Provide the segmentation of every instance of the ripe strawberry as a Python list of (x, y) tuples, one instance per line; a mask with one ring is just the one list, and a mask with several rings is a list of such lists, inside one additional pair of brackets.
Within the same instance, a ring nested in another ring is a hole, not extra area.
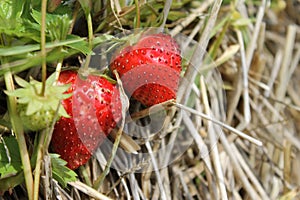
[(121, 78), (125, 90), (136, 99), (148, 107), (171, 99), (175, 99), (180, 77), (181, 67), (181, 59), (179, 46), (173, 38), (169, 35), (161, 33), (143, 36), (142, 36), (135, 45), (125, 47), (114, 56), (111, 62), (110, 67), (111, 70), (117, 70)]
[[(55, 76), (53, 73), (46, 81), (46, 89), (44, 95), (41, 95), (42, 83), (31, 78), (29, 82), (26, 81), (21, 78), (16, 76), (15, 79), (17, 83), (21, 87), (12, 92), (7, 92), (5, 93), (11, 96), (17, 97), (17, 110), (20, 117), (25, 130), (32, 131), (38, 131), (46, 128), (50, 126), (54, 119), (57, 108), (61, 100), (69, 97), (71, 95), (63, 94), (68, 88), (68, 85), (58, 86), (54, 84), (55, 80)], [(69, 117), (63, 107), (60, 107), (58, 113), (59, 116)]]
[(69, 118), (62, 117), (56, 124), (54, 130), (51, 144), (54, 151), (60, 154), (62, 158), (68, 162), (68, 167), (74, 169), (86, 163), (91, 156), (93, 151), (99, 146), (110, 132), (116, 127), (117, 123), (121, 118), (121, 106), (120, 95), (116, 85), (112, 83), (103, 77), (94, 75), (89, 75), (85, 80), (78, 75), (76, 71), (62, 71), (58, 81), (58, 85), (71, 84), (71, 86), (67, 92), (73, 94), (71, 97), (62, 101), (62, 105), (71, 117)]

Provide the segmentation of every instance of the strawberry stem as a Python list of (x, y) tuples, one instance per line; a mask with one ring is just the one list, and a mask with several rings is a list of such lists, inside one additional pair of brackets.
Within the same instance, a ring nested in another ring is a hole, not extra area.
[[(89, 47), (91, 51), (93, 47), (92, 43), (93, 37), (93, 32), (92, 19), (90, 11), (87, 16), (88, 32), (88, 37)], [(87, 72), (88, 70), (91, 58), (91, 54), (90, 54), (88, 55), (87, 55), (85, 63), (83, 69), (84, 72)]]
[(79, 169), (80, 172), (84, 180), (84, 181), (87, 185), (91, 187), (92, 185), (92, 181), (91, 183), (90, 177), (87, 170), (84, 166), (80, 166)]
[(117, 149), (118, 149), (121, 138), (123, 131), (125, 121), (123, 117), (121, 126), (117, 131), (116, 136), (111, 153), (109, 158), (107, 162), (104, 170), (97, 179), (94, 183), (93, 188), (97, 190), (99, 190), (100, 187), (104, 181), (106, 176), (107, 176), (110, 170), (110, 168), (114, 159), (116, 155)]
[(43, 146), (46, 136), (47, 132), (46, 130), (42, 130), (40, 135), (37, 135), (38, 138), (39, 136), (39, 141), (37, 149), (37, 153), (36, 164), (34, 174), (35, 179), (34, 182), (34, 200), (38, 200), (39, 190), (40, 177), (41, 171), (41, 166), (44, 154), (44, 150)]
[(44, 96), (46, 88), (47, 69), (46, 62), (46, 50), (45, 46), (46, 42), (45, 32), (46, 26), (46, 14), (47, 4), (47, 0), (42, 0), (41, 10), (42, 14), (41, 25), (41, 42), (40, 44), (42, 60), (42, 89), (40, 95), (43, 96)]
[[(46, 46), (45, 48), (46, 42), (46, 37), (45, 33), (46, 27), (46, 18), (47, 0), (42, 0), (41, 11), (42, 15), (41, 24), (41, 36), (40, 34), (41, 40), (40, 46), (41, 50), (42, 62), (42, 89), (40, 95), (40, 96), (44, 96), (45, 95), (46, 85), (47, 72), (46, 59)], [(38, 146), (38, 150), (36, 164), (34, 175), (33, 196), (33, 200), (38, 200), (39, 196), (39, 186), (41, 170), (41, 164), (44, 153), (42, 150), (43, 150), (43, 142), (45, 139), (45, 132), (47, 131), (43, 130), (39, 136), (40, 138)]]
[(136, 10), (136, 19), (135, 28), (140, 28), (140, 13), (139, 0), (135, 0)]

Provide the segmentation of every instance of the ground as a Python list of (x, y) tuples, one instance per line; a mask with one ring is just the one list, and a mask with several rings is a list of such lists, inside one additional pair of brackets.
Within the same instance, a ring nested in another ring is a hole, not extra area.
[[(300, 2), (296, 0), (256, 1), (187, 0), (169, 1), (123, 1), (119, 0), (103, 1), (57, 1), (53, 0), (37, 2), (25, 1), (22, 5), (15, 1), (3, 0), (0, 4), (0, 84), (1, 88), (0, 153), (0, 193), (4, 199), (30, 199), (34, 194), (42, 199), (238, 199), (300, 199), (300, 134), (299, 68), (300, 52)], [(142, 105), (134, 99), (130, 99), (129, 111), (123, 113), (126, 117), (124, 128), (115, 130), (114, 137), (107, 138), (86, 164), (73, 171), (64, 167), (65, 163), (53, 154), (50, 143), (52, 129), (37, 131), (24, 131), (15, 108), (16, 98), (7, 96), (7, 92), (19, 87), (12, 77), (17, 75), (27, 80), (31, 77), (42, 82), (47, 74), (66, 69), (84, 67), (89, 59), (98, 73), (106, 73), (116, 42), (120, 42), (114, 36), (131, 29), (136, 35), (150, 27), (163, 27), (164, 31), (176, 39), (181, 49), (183, 71), (176, 101), (169, 101), (150, 108)], [(124, 135), (119, 144), (118, 137), (122, 130)], [(135, 146), (126, 151), (122, 146)], [(45, 25), (43, 25), (43, 17), (47, 16)], [(91, 55), (92, 50), (99, 56)], [(46, 55), (47, 64), (42, 58)], [(113, 145), (119, 148), (114, 152)]]

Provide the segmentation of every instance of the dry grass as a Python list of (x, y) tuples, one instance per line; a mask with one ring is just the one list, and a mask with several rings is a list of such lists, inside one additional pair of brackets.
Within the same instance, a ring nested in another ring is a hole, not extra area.
[[(109, 174), (104, 179), (99, 188), (93, 189), (91, 185), (101, 175), (110, 156), (110, 147), (101, 147), (102, 151), (97, 151), (93, 159), (79, 173), (80, 180), (69, 184), (69, 188), (64, 190), (54, 180), (52, 183), (56, 197), (64, 199), (201, 199), (300, 199), (300, 125), (300, 93), (298, 87), (300, 83), (300, 50), (299, 1), (288, 0), (284, 9), (280, 7), (282, 0), (269, 6), (270, 2), (264, 0), (256, 5), (240, 1), (234, 5), (233, 3), (220, 5), (221, 0), (200, 2), (186, 17), (166, 25), (173, 36), (184, 34), (187, 39), (198, 39), (200, 48), (193, 56), (184, 76), (184, 80), (179, 90), (177, 102), (167, 102), (156, 109), (152, 108), (153, 116), (157, 117), (162, 110), (166, 109), (162, 128), (155, 134), (149, 135), (147, 127), (137, 126), (130, 119), (125, 123), (126, 133), (133, 132), (147, 137), (136, 141), (142, 148), (143, 154), (131, 155), (119, 149), (114, 156)], [(133, 120), (137, 120), (150, 110), (132, 115)], [(219, 26), (223, 19), (228, 17), (232, 19)], [(177, 159), (172, 159), (181, 152), (183, 154)], [(208, 54), (213, 62), (206, 60)], [(251, 16), (255, 16), (255, 20), (249, 20)], [(292, 1), (297, 5), (291, 6)]]
[[(298, 172), (300, 143), (299, 136), (299, 110), (300, 106), (298, 89), (299, 81), (299, 60), (300, 56), (299, 29), (297, 19), (292, 17), (292, 12), (298, 12), (299, 8), (295, 7), (292, 11), (287, 9), (278, 11), (270, 8), (267, 1), (263, 1), (255, 6), (240, 2), (234, 7), (245, 20), (250, 15), (255, 15), (255, 20), (247, 22), (242, 28), (238, 26), (234, 27), (230, 24), (219, 29), (214, 37), (210, 38), (212, 31), (216, 26), (231, 11), (230, 5), (220, 7), (220, 1), (208, 1), (201, 4), (186, 17), (169, 26), (170, 32), (174, 36), (180, 33), (185, 33), (189, 38), (193, 38), (201, 31), (199, 39), (200, 49), (212, 49), (214, 45), (218, 45), (213, 58), (214, 62), (212, 66), (217, 68), (221, 73), (223, 84), (219, 84), (219, 75), (212, 69), (204, 71), (209, 64), (202, 62), (206, 55), (200, 53), (191, 58), (191, 63), (197, 63), (187, 69), (184, 78), (191, 81), (183, 81), (178, 96), (178, 101), (182, 104), (175, 104), (168, 113), (164, 126), (158, 134), (140, 143), (151, 156), (144, 163), (134, 164), (126, 171), (113, 170), (100, 188), (101, 192), (112, 198), (126, 199), (131, 198), (138, 199), (300, 199), (300, 177)], [(172, 151), (176, 151), (175, 147), (165, 151), (160, 151), (161, 155), (150, 154), (175, 141), (180, 139), (180, 134), (187, 134), (195, 140), (186, 150), (180, 158), (173, 162), (168, 159)], [(81, 183), (72, 183), (73, 190), (90, 191), (86, 192), (90, 197), (98, 198), (89, 190), (80, 188)], [(201, 84), (190, 84), (197, 76)], [(163, 158), (165, 160), (166, 167), (160, 167)], [(175, 107), (182, 115), (174, 115)], [(200, 16), (205, 14), (209, 14), (208, 18)]]

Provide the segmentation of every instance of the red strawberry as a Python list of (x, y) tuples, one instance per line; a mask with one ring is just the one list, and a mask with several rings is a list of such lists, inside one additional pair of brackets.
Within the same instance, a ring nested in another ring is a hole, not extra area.
[(120, 51), (113, 59), (110, 65), (110, 70), (117, 70), (121, 78), (125, 90), (136, 99), (148, 107), (171, 99), (175, 99), (180, 78), (181, 66), (181, 59), (179, 46), (173, 38), (169, 35), (161, 33), (146, 36), (142, 36), (136, 44), (132, 46), (128, 46)]
[(93, 75), (89, 75), (85, 80), (78, 75), (76, 71), (62, 71), (58, 81), (58, 85), (71, 84), (71, 86), (67, 92), (73, 94), (71, 97), (62, 101), (62, 105), (71, 117), (69, 118), (62, 117), (56, 124), (54, 130), (52, 140), (52, 147), (54, 151), (60, 154), (62, 158), (68, 162), (68, 167), (74, 169), (86, 163), (91, 156), (93, 151), (99, 146), (110, 132), (115, 128), (117, 123), (121, 118), (121, 106), (120, 95), (116, 85), (110, 82), (103, 77)]

